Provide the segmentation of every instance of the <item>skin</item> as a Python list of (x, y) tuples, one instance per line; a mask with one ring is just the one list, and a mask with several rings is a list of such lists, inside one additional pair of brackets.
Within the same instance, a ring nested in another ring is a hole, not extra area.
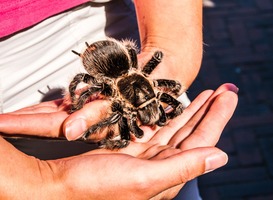
[(134, 3), (135, 3), (141, 42), (141, 52), (139, 56), (139, 60), (140, 66), (143, 66), (151, 57), (156, 50), (160, 50), (165, 54), (161, 64), (156, 68), (151, 77), (158, 78), (165, 78), (177, 80), (182, 83), (184, 91), (188, 89), (198, 73), (200, 68), (202, 57), (203, 48), (202, 35), (202, 1), (200, 0), (195, 1), (181, 0), (172, 0), (172, 2), (166, 1), (151, 0), (147, 1), (143, 0), (135, 0)]
[[(217, 142), (224, 127), (232, 115), (237, 104), (236, 86), (227, 83), (218, 88), (215, 92), (210, 90), (205, 91), (199, 95), (185, 111), (182, 115), (170, 121), (168, 125), (160, 129), (152, 129), (148, 127), (142, 127), (145, 132), (145, 137), (130, 144), (127, 148), (116, 151), (101, 149), (96, 150), (77, 156), (54, 160), (43, 161), (24, 154), (16, 149), (0, 137), (0, 154), (9, 156), (1, 156), (0, 162), (5, 164), (0, 164), (0, 197), (10, 199), (30, 198), (35, 199), (41, 198), (48, 199), (58, 198), (62, 195), (63, 199), (166, 199), (173, 198), (188, 180), (222, 166), (227, 162), (227, 155), (217, 148), (213, 147)], [(22, 131), (22, 126), (30, 135), (34, 126), (40, 126), (54, 119), (60, 123), (45, 129), (45, 135), (55, 137), (56, 133), (48, 131), (50, 129), (59, 130), (67, 116), (64, 115), (66, 107), (52, 101), (44, 105), (42, 104), (12, 113), (6, 114), (0, 120), (0, 129)], [(12, 128), (4, 122), (12, 120), (20, 120), (20, 124)], [(85, 105), (91, 109), (99, 108), (100, 102), (95, 101)], [(35, 123), (29, 124), (31, 116)], [(47, 106), (52, 112), (45, 112)], [(88, 118), (87, 123), (92, 123), (92, 119)], [(36, 116), (40, 109), (40, 117)], [(21, 167), (14, 167), (19, 163)]]

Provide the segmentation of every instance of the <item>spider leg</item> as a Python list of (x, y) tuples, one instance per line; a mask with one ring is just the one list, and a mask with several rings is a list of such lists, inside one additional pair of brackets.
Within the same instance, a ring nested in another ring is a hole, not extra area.
[(75, 105), (77, 101), (77, 100), (76, 96), (75, 91), (79, 83), (83, 82), (86, 83), (93, 82), (94, 79), (95, 78), (90, 75), (85, 73), (82, 73), (78, 74), (74, 77), (69, 86), (69, 91), (71, 98), (72, 104)]
[[(101, 141), (100, 144), (101, 147), (104, 147), (108, 149), (117, 149), (127, 147), (130, 142), (131, 137), (130, 134), (130, 129), (128, 125), (128, 121), (127, 118), (123, 117), (121, 117), (118, 121), (118, 122), (120, 137), (118, 137), (111, 139), (107, 138)], [(112, 107), (112, 111), (120, 114), (120, 116), (122, 116), (123, 110), (120, 103), (116, 102), (113, 102)]]
[(87, 90), (81, 93), (79, 98), (77, 99), (73, 99), (72, 105), (70, 111), (72, 113), (82, 108), (88, 99), (91, 95), (97, 92), (101, 92), (103, 89), (103, 87), (99, 85), (97, 86), (91, 87)]
[(138, 138), (139, 138), (143, 137), (144, 133), (143, 132), (139, 127), (136, 122), (136, 118), (135, 118), (132, 120), (130, 120), (129, 125), (127, 118), (123, 117), (119, 120), (119, 124), (120, 138), (116, 139), (105, 139), (100, 142), (100, 146), (109, 149), (116, 149), (123, 148), (129, 145), (131, 137), (130, 135), (130, 131)]
[(103, 148), (110, 149), (118, 149), (123, 148), (129, 145), (130, 141), (130, 137), (129, 128), (127, 123), (127, 119), (123, 117), (119, 120), (120, 137), (117, 137), (112, 139), (106, 138), (99, 142), (99, 146)]
[[(121, 138), (121, 140), (129, 140), (131, 139), (130, 134), (130, 127), (129, 127), (127, 118), (123, 117), (122, 118), (119, 122), (119, 130)], [(113, 102), (112, 107), (112, 111), (115, 112), (119, 112), (120, 114), (124, 114), (123, 109), (120, 103), (118, 102)]]
[(181, 85), (180, 82), (174, 80), (164, 79), (155, 79), (157, 80), (153, 80), (154, 86), (157, 87), (164, 89), (166, 89), (173, 93), (178, 94), (181, 89)]
[(124, 117), (123, 116), (121, 121), (120, 119), (119, 128), (121, 139), (122, 140), (129, 140), (131, 139), (130, 134), (130, 132), (127, 119)]
[[(79, 73), (81, 74), (77, 74), (71, 82), (69, 86), (69, 92), (71, 97), (72, 105), (70, 111), (70, 113), (72, 113), (82, 108), (83, 106), (91, 95), (97, 92), (101, 92), (103, 95), (107, 96), (111, 96), (112, 94), (112, 90), (109, 85), (105, 83), (101, 84), (96, 83), (95, 78), (92, 76), (88, 74), (84, 73)], [(77, 96), (75, 92), (78, 85), (78, 84), (82, 82), (88, 84), (93, 84), (93, 86), (88, 89), (80, 94), (80, 97), (77, 98), (76, 95)]]
[(142, 71), (145, 75), (147, 75), (151, 74), (151, 73), (157, 66), (161, 61), (163, 57), (163, 53), (160, 51), (156, 51), (152, 57), (146, 64), (143, 68)]
[(82, 82), (86, 83), (93, 82), (94, 79), (95, 78), (90, 75), (85, 73), (80, 73), (76, 75), (71, 82), (69, 86), (69, 90), (70, 94), (74, 95), (73, 96), (75, 95), (75, 91), (77, 87), (78, 84)]
[(137, 114), (133, 114), (133, 115), (129, 122), (129, 127), (131, 131), (135, 136), (135, 137), (140, 138), (142, 138), (144, 134), (143, 130), (141, 129), (140, 128), (137, 124)]
[(131, 61), (132, 68), (138, 69), (137, 68), (138, 63), (137, 56), (137, 52), (135, 47), (129, 44), (126, 44), (125, 47), (128, 51)]
[(113, 113), (111, 116), (102, 121), (98, 122), (98, 123), (93, 125), (87, 129), (84, 133), (82, 137), (83, 140), (87, 140), (90, 135), (96, 133), (100, 131), (100, 129), (104, 128), (116, 123), (121, 119), (122, 115), (119, 113)]
[(114, 136), (114, 132), (113, 131), (109, 129), (107, 135), (107, 137), (99, 142), (99, 146), (102, 147), (109, 149), (117, 149), (126, 147), (129, 144), (130, 140), (130, 133), (127, 121), (127, 119), (123, 117), (122, 116), (123, 111), (121, 105), (117, 102), (113, 102), (112, 106), (111, 107), (113, 114), (108, 118), (92, 126), (87, 130), (85, 132), (83, 136), (82, 137), (83, 140), (87, 140), (90, 135), (97, 132), (106, 127), (108, 127), (114, 124), (118, 123), (119, 127), (120, 137), (112, 138)]
[(166, 103), (172, 107), (173, 109), (170, 113), (166, 113), (167, 117), (167, 118), (172, 119), (177, 116), (181, 114), (183, 112), (184, 108), (182, 104), (180, 102), (170, 95), (166, 93), (158, 93), (158, 99), (162, 102)]
[(167, 118), (166, 114), (162, 106), (162, 105), (159, 106), (160, 112), (161, 112), (160, 117), (156, 124), (159, 126), (164, 126), (166, 124)]

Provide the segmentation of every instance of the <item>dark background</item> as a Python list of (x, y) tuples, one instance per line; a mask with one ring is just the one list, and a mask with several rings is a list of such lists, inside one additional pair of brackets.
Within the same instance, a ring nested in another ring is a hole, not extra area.
[(209, 174), (202, 176), (199, 180), (200, 189), (204, 200), (223, 200), (227, 199), (236, 200), (273, 200), (273, 0), (213, 0), (216, 6), (212, 8), (204, 7), (204, 57), (201, 71), (192, 87), (189, 91), (189, 95), (192, 99), (201, 91), (205, 89), (215, 89), (221, 84), (227, 82), (235, 83), (239, 89), (239, 102), (235, 113), (232, 119), (227, 126), (218, 145), (221, 148), (229, 154), (229, 161), (226, 166)]

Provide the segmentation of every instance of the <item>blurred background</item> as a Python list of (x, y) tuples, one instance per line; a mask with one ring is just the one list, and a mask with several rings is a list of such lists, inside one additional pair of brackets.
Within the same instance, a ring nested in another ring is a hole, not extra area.
[(209, 174), (202, 176), (199, 180), (199, 186), (204, 200), (273, 200), (273, 0), (204, 0), (204, 57), (201, 71), (193, 85), (189, 91), (188, 95), (192, 98), (205, 89), (215, 89), (221, 84), (227, 82), (235, 83), (239, 89), (239, 103), (236, 111), (232, 119), (227, 126), (218, 145), (222, 149), (228, 153), (229, 157), (229, 161), (226, 166)]

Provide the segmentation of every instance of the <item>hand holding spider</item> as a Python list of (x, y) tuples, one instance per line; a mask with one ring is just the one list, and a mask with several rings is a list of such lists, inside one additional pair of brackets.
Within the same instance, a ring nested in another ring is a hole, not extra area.
[[(10, 135), (14, 134), (29, 135), (55, 138), (64, 136), (69, 140), (74, 140), (81, 137), (85, 128), (92, 125), (102, 117), (107, 106), (109, 106), (110, 102), (104, 100), (100, 101), (94, 101), (85, 105), (82, 109), (70, 115), (68, 113), (68, 107), (66, 102), (62, 99), (42, 103), (21, 109), (17, 111), (0, 115), (0, 132)], [(176, 143), (180, 142), (189, 135), (197, 135), (197, 139), (198, 137), (200, 129), (196, 130), (196, 124), (202, 124), (202, 134), (206, 134), (208, 138), (212, 138), (213, 142), (206, 145), (215, 145), (220, 135), (223, 128), (226, 124), (233, 113), (236, 106), (234, 101), (238, 99), (234, 97), (230, 101), (226, 95), (232, 91), (237, 92), (236, 86), (229, 84), (224, 84), (217, 89), (209, 99), (209, 96), (199, 95), (185, 111), (182, 117), (172, 120), (170, 125), (157, 130), (152, 129), (149, 127), (141, 127), (145, 133), (144, 137), (135, 141), (138, 142), (147, 142), (152, 138), (156, 138), (156, 141), (163, 145), (168, 143), (163, 138), (161, 134), (158, 134), (158, 130), (169, 138), (173, 138), (172, 141), (178, 140)], [(100, 139), (98, 135), (94, 135), (94, 139), (95, 141)], [(211, 132), (210, 127), (215, 127), (215, 132)], [(205, 91), (206, 95), (212, 91)], [(181, 128), (179, 132), (174, 132)], [(170, 128), (172, 131), (168, 132)]]
[[(170, 124), (157, 130), (153, 130), (148, 127), (140, 127), (144, 130), (145, 135), (142, 139), (130, 143), (127, 147), (114, 152), (107, 149), (99, 149), (77, 156), (54, 161), (49, 161), (47, 165), (54, 166), (59, 166), (50, 169), (59, 169), (65, 173), (63, 183), (70, 188), (69, 191), (85, 190), (85, 193), (80, 192), (79, 194), (91, 197), (97, 195), (105, 199), (112, 195), (119, 195), (120, 199), (129, 199), (131, 195), (157, 199), (168, 198), (174, 197), (186, 181), (202, 174), (206, 171), (212, 170), (224, 165), (227, 161), (227, 157), (220, 150), (213, 147), (217, 142), (224, 127), (232, 115), (237, 103), (237, 88), (231, 84), (225, 84), (218, 88), (215, 92), (208, 90), (200, 94), (185, 111), (183, 115), (171, 120)], [(68, 128), (76, 123), (78, 119), (83, 119), (83, 123), (92, 124), (98, 114), (89, 112), (92, 109), (102, 109), (106, 105), (101, 102), (95, 101), (85, 105), (82, 109), (72, 114), (68, 117), (66, 106), (57, 101), (52, 101), (28, 108), (9, 114), (0, 115), (0, 130), (9, 133), (19, 133), (35, 135), (37, 130), (40, 136), (57, 137), (60, 133), (61, 127)], [(80, 137), (83, 130), (79, 130), (79, 135), (74, 135), (74, 137)], [(169, 168), (174, 169), (170, 176)], [(99, 174), (107, 174), (110, 176), (102, 176)], [(121, 181), (121, 177), (127, 177)], [(112, 173), (114, 168), (116, 173)], [(128, 170), (129, 167), (134, 170)], [(98, 183), (102, 182), (103, 186)], [(119, 182), (118, 186), (115, 182)], [(159, 182), (163, 184), (155, 184)], [(102, 101), (106, 103), (110, 102)]]
[[(112, 102), (107, 115), (95, 124), (85, 130), (81, 140), (89, 141), (93, 134), (101, 134), (101, 132), (106, 131), (104, 138), (99, 142), (101, 147), (112, 149), (117, 149), (126, 147), (133, 138), (142, 138), (144, 134), (138, 125), (163, 126), (166, 124), (168, 119), (173, 119), (183, 112), (183, 105), (172, 96), (179, 94), (182, 86), (178, 81), (169, 79), (149, 79), (150, 75), (162, 60), (164, 54), (160, 51), (155, 51), (153, 55), (141, 69), (138, 64), (136, 43), (128, 40), (120, 41), (109, 38), (110, 39), (95, 42), (90, 45), (86, 43), (87, 47), (82, 54), (75, 51), (71, 51), (81, 57), (82, 63), (87, 73), (79, 73), (74, 77), (69, 86), (69, 93), (72, 102), (70, 112), (72, 113), (82, 108), (89, 101), (99, 96), (104, 99)], [(86, 84), (86, 89), (81, 92), (77, 96), (76, 92), (80, 84)], [(162, 103), (168, 104), (171, 109), (169, 112), (165, 112)]]

